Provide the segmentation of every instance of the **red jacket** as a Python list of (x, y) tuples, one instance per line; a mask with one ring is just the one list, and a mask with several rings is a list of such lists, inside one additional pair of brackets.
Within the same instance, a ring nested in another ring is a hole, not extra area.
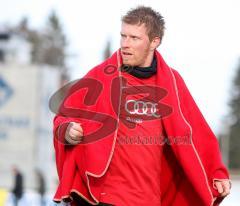
[[(54, 120), (54, 143), (56, 154), (56, 161), (59, 178), (59, 185), (54, 198), (55, 202), (64, 199), (71, 199), (71, 192), (75, 192), (92, 204), (97, 204), (99, 200), (101, 190), (103, 184), (99, 178), (104, 175), (111, 161), (116, 139), (118, 120), (118, 110), (121, 99), (121, 73), (118, 68), (121, 66), (121, 59), (119, 50), (101, 64), (92, 69), (85, 77), (72, 87), (60, 108)], [(217, 206), (223, 199), (217, 191), (213, 187), (213, 179), (229, 179), (228, 171), (222, 162), (217, 139), (209, 127), (188, 90), (183, 80), (177, 71), (169, 67), (158, 52), (156, 50), (155, 54), (157, 58), (157, 78), (158, 86), (162, 88), (167, 92), (160, 101), (161, 105), (164, 109), (162, 120), (166, 135), (171, 141), (171, 138), (184, 138), (188, 140), (188, 144), (181, 144), (180, 142), (172, 144), (165, 144), (162, 159), (161, 185), (163, 206), (187, 206), (192, 205), (196, 206), (211, 205)], [(59, 127), (71, 121), (80, 122), (83, 128), (85, 138), (88, 142), (75, 146), (63, 145), (60, 140), (64, 134), (59, 135)], [(171, 113), (169, 113), (169, 108), (171, 108)]]

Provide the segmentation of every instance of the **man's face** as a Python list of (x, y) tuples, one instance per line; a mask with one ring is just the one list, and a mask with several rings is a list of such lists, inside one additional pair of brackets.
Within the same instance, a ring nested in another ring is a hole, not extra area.
[(123, 62), (123, 64), (134, 66), (138, 66), (143, 67), (150, 66), (152, 61), (153, 51), (151, 43), (147, 34), (147, 30), (146, 29), (145, 24), (140, 25), (135, 25), (127, 24), (123, 22), (122, 24), (121, 31), (121, 41), (120, 43), (121, 47), (121, 51)]

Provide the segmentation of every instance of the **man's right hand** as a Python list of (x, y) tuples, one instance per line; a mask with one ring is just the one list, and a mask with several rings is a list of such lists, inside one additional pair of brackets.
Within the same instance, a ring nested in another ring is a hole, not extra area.
[(70, 122), (66, 130), (65, 137), (65, 139), (69, 144), (76, 145), (82, 142), (83, 140), (83, 130), (80, 124), (81, 123), (71, 122)]

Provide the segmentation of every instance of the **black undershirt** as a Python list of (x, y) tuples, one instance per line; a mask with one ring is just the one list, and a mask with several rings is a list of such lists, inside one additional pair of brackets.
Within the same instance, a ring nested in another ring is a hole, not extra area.
[(121, 66), (121, 70), (122, 72), (126, 72), (138, 78), (148, 78), (154, 75), (155, 73), (156, 75), (157, 69), (157, 62), (155, 56), (152, 62), (151, 66), (147, 67), (132, 66), (128, 65), (123, 65)]

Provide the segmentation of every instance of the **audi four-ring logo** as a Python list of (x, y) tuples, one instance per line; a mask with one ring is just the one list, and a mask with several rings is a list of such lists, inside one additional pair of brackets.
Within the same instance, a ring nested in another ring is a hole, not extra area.
[(128, 113), (133, 114), (144, 115), (149, 116), (160, 117), (160, 115), (155, 113), (157, 112), (157, 103), (149, 102), (140, 101), (132, 100), (127, 100), (125, 104), (125, 109)]

